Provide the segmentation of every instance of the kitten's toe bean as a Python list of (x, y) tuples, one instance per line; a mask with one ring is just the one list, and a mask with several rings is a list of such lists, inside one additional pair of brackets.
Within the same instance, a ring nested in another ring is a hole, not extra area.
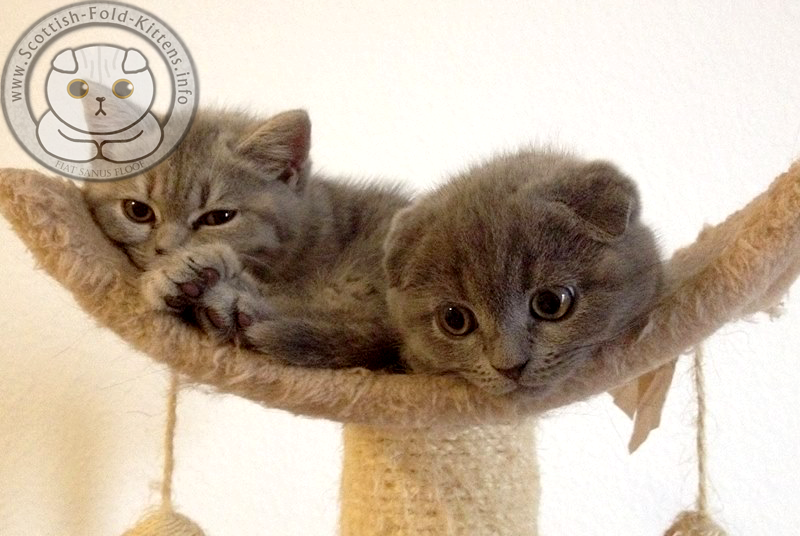
[(211, 286), (215, 285), (220, 279), (220, 273), (213, 268), (205, 267), (200, 270), (200, 275), (202, 279), (206, 285)]
[(144, 273), (142, 281), (142, 294), (155, 310), (179, 311), (178, 312), (185, 310), (190, 305), (189, 296), (176, 286), (167, 273), (161, 270)]
[(189, 305), (188, 301), (183, 298), (179, 296), (164, 296), (164, 302), (169, 308), (174, 309), (179, 311), (184, 309), (188, 307)]
[(210, 244), (175, 252), (162, 260), (159, 266), (145, 274), (142, 282), (144, 295), (154, 308), (176, 312), (182, 312), (189, 308), (203, 306), (205, 301), (204, 295), (222, 281), (232, 280), (240, 276), (242, 269), (237, 257), (231, 248), (223, 244)]
[(235, 336), (236, 326), (236, 315), (238, 311), (236, 307), (236, 291), (228, 285), (216, 285), (206, 290), (197, 306), (197, 320), (204, 331), (222, 341), (229, 341)]
[(196, 282), (190, 281), (185, 283), (179, 284), (178, 287), (183, 293), (192, 298), (198, 298), (202, 292), (202, 287)]
[(228, 320), (225, 315), (221, 313), (214, 309), (205, 309), (205, 313), (208, 319), (214, 327), (218, 330), (223, 330), (227, 331), (230, 327)]
[(257, 320), (269, 317), (269, 307), (262, 298), (240, 288), (236, 285), (227, 282), (223, 282), (206, 289), (201, 298), (197, 310), (198, 321), (203, 329), (209, 334), (222, 341), (228, 341), (242, 338), (242, 333)]
[(254, 321), (253, 320), (252, 316), (246, 313), (240, 311), (237, 315), (237, 325), (242, 328), (246, 328), (252, 325)]

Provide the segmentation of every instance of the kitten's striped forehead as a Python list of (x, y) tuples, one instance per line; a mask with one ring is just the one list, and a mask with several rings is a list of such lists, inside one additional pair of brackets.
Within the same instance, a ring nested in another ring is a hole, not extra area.
[(223, 197), (237, 186), (227, 177), (231, 169), (237, 168), (240, 164), (230, 148), (231, 142), (230, 138), (235, 139), (238, 132), (226, 132), (220, 125), (201, 117), (196, 119), (192, 129), (176, 151), (164, 162), (144, 175), (148, 196), (164, 205), (172, 215), (178, 217), (188, 211), (201, 210)]
[(146, 174), (143, 178), (148, 198), (157, 202), (164, 213), (163, 217), (182, 219), (192, 212), (204, 209), (212, 199), (221, 195), (221, 181), (214, 181), (214, 170), (204, 166), (199, 166), (188, 158), (178, 158), (171, 160)]

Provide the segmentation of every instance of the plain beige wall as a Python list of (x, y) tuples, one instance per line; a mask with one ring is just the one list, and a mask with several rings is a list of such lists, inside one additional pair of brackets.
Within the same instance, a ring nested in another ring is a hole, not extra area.
[[(641, 184), (646, 219), (656, 227), (666, 254), (693, 238), (705, 222), (716, 222), (764, 188), (800, 151), (800, 8), (796, 2), (729, 3), (663, 2), (446, 2), (288, 2), (267, 0), (236, 2), (140, 2), (178, 31), (196, 61), (203, 105), (243, 106), (266, 114), (294, 107), (308, 108), (314, 124), (312, 155), (319, 170), (381, 180), (400, 179), (425, 189), (475, 159), (526, 143), (551, 143), (616, 161)], [(157, 496), (166, 376), (162, 368), (95, 326), (64, 291), (39, 271), (5, 222), (0, 221), (0, 522), (1, 536), (121, 534)], [(177, 439), (176, 504), (212, 535), (333, 535), (336, 520), (340, 445), (337, 425), (304, 419), (198, 389), (183, 393)], [(712, 508), (733, 534), (794, 535), (800, 522), (798, 442), (800, 301), (793, 296), (779, 322), (739, 323), (726, 328), (709, 343), (710, 472), (713, 481)], [(564, 408), (542, 420), (540, 453), (544, 488), (541, 528), (542, 535), (657, 535), (680, 509), (691, 504), (695, 487), (690, 383), (685, 362), (681, 364), (661, 429), (632, 458), (625, 451), (630, 425), (605, 397)], [(4, 0), (0, 25), (0, 53), (5, 54), (24, 29), (60, 4), (55, 2)], [(2, 123), (0, 127), (0, 166), (34, 167)]]

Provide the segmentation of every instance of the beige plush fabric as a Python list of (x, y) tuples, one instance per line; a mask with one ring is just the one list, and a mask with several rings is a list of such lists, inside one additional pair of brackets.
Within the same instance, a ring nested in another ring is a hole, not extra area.
[[(345, 463), (342, 493), (342, 528), (344, 536), (360, 534), (417, 535), (534, 534), (538, 488), (531, 422), (523, 419), (626, 383), (669, 362), (728, 322), (775, 305), (800, 272), (800, 164), (796, 164), (764, 193), (720, 225), (705, 229), (693, 244), (677, 252), (668, 264), (668, 291), (644, 335), (608, 350), (589, 364), (562, 390), (538, 395), (514, 393), (497, 399), (456, 378), (382, 374), (359, 370), (316, 370), (286, 366), (262, 355), (230, 347), (217, 347), (198, 331), (165, 314), (148, 311), (138, 292), (138, 272), (95, 226), (77, 189), (72, 183), (25, 170), (0, 170), (0, 209), (45, 270), (72, 292), (79, 304), (96, 319), (138, 349), (198, 382), (278, 409), (350, 423), (345, 432)], [(517, 479), (519, 488), (511, 489), (509, 479)]]
[(274, 362), (270, 357), (230, 347), (217, 347), (203, 334), (168, 315), (149, 311), (138, 293), (138, 273), (123, 254), (108, 241), (93, 222), (74, 184), (27, 170), (0, 170), (0, 211), (7, 218), (45, 271), (55, 277), (100, 324), (108, 327), (139, 350), (185, 374), (192, 380), (274, 407), (297, 413), (340, 421), (404, 427), (424, 427), (436, 424), (478, 424), (511, 422), (524, 415), (531, 415), (596, 394), (627, 382), (674, 359), (726, 323), (753, 312), (773, 307), (797, 276), (800, 269), (800, 164), (796, 164), (763, 194), (719, 225), (703, 230), (695, 243), (677, 252), (668, 264), (668, 294), (653, 314), (651, 325), (644, 335), (617, 348), (611, 348), (585, 367), (565, 389), (537, 396), (513, 394), (496, 399), (456, 378), (382, 374), (358, 370), (326, 370), (297, 368)]

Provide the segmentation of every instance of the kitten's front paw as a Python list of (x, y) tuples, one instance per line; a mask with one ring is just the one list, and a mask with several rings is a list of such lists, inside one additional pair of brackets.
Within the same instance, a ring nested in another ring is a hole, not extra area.
[[(194, 309), (194, 315), (195, 319), (205, 332), (222, 342), (234, 341), (241, 342), (247, 329), (255, 323), (266, 320), (272, 316), (272, 311), (265, 299), (261, 296), (256, 287), (244, 277), (238, 280), (218, 282), (206, 288)], [(243, 272), (242, 276), (249, 275)]]
[(227, 280), (237, 277), (243, 270), (236, 255), (229, 246), (218, 244), (211, 244), (180, 250), (163, 258), (159, 263), (143, 274), (142, 289), (145, 298), (155, 309), (176, 312), (181, 312), (197, 304), (207, 288), (214, 286), (221, 280)]
[(244, 272), (236, 254), (227, 245), (213, 244), (180, 251), (166, 258), (160, 265), (143, 275), (143, 292), (148, 301), (154, 308), (180, 314), (189, 313), (206, 332), (222, 341), (236, 339), (240, 331), (258, 319), (266, 318), (269, 312), (256, 283), (249, 274)]

